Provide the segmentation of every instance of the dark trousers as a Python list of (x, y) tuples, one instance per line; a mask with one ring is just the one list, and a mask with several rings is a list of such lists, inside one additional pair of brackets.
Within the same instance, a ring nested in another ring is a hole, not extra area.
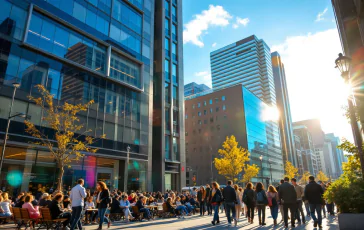
[(234, 220), (235, 219), (236, 219), (235, 207), (235, 203), (233, 202), (225, 202), (226, 215), (227, 217), (228, 223), (232, 224), (231, 223), (231, 212)]
[(63, 226), (65, 227), (68, 226), (68, 225), (70, 222), (72, 214), (69, 212), (65, 212), (61, 214), (60, 214), (58, 218), (56, 219), (67, 219), (67, 220), (63, 222)]
[(217, 204), (213, 205), (212, 206), (214, 210), (214, 214), (213, 219), (214, 223), (215, 221), (219, 222), (219, 205)]
[(265, 216), (266, 206), (264, 205), (257, 205), (258, 214), (258, 218), (260, 223), (265, 223)]
[(83, 207), (82, 206), (78, 206), (76, 207), (72, 207), (72, 214), (70, 224), (71, 222), (71, 228), (69, 229), (74, 230), (76, 226), (77, 225), (80, 230), (82, 229), (81, 216), (83, 209)]
[(295, 216), (299, 222), (301, 222), (300, 213), (302, 217), (302, 222), (305, 222), (305, 216), (303, 211), (303, 207), (302, 204), (303, 204), (302, 200), (298, 200), (297, 202)]
[(291, 225), (294, 225), (295, 224), (295, 220), (296, 204), (294, 203), (290, 204), (283, 204), (284, 220), (285, 225), (287, 226), (288, 224), (288, 208), (290, 211), (291, 221)]
[(208, 202), (206, 203), (208, 215), (212, 215), (212, 206), (210, 202)]
[[(322, 216), (321, 209), (322, 205), (320, 204), (310, 204), (310, 208), (311, 214), (312, 219), (320, 225), (322, 224)], [(315, 212), (317, 212), (317, 219), (315, 213)]]
[(249, 219), (250, 217), (252, 221), (254, 218), (254, 205), (247, 205), (247, 216)]
[(200, 215), (203, 215), (205, 212), (205, 201), (199, 201), (200, 209)]
[(150, 210), (147, 208), (141, 208), (139, 211), (144, 214), (144, 217), (148, 219), (151, 219), (152, 218)]

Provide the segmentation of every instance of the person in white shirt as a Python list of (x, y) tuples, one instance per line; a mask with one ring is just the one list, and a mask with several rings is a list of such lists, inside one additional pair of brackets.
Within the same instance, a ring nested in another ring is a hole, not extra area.
[(90, 196), (86, 198), (85, 206), (86, 214), (86, 223), (88, 223), (92, 221), (93, 224), (97, 223), (95, 222), (96, 216), (96, 212), (93, 210), (91, 209), (95, 209), (95, 205), (93, 201), (93, 198), (94, 197)]
[(71, 223), (71, 230), (74, 230), (77, 224), (79, 230), (83, 229), (82, 228), (81, 217), (81, 214), (83, 210), (84, 203), (84, 199), (86, 196), (86, 191), (84, 187), (83, 188), (84, 183), (84, 179), (79, 179), (77, 185), (73, 187), (71, 191), (70, 192), (70, 196), (72, 208), (72, 215), (70, 225)]
[(10, 204), (7, 200), (3, 200), (5, 199), (0, 195), (0, 217), (11, 217), (12, 215), (11, 211), (10, 210)]

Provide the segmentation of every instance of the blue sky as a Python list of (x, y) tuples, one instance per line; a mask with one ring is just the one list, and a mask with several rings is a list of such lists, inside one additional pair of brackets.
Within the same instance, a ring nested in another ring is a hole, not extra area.
[(347, 90), (342, 90), (343, 83), (337, 70), (333, 68), (335, 59), (338, 53), (342, 52), (334, 15), (330, 0), (183, 0), (184, 44), (184, 74), (185, 84), (193, 81), (211, 86), (210, 67), (210, 62), (209, 58), (210, 52), (244, 38), (253, 34), (262, 39), (271, 47), (271, 51), (279, 51), (285, 64), (293, 121), (315, 118), (320, 118), (325, 133), (333, 132), (337, 135), (352, 140), (350, 127), (344, 117), (342, 107), (346, 101)]

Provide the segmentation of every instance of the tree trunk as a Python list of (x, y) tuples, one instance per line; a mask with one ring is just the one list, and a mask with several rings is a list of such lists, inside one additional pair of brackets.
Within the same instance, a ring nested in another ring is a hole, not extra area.
[(58, 182), (57, 189), (56, 189), (59, 193), (63, 193), (63, 181), (64, 169), (63, 164), (59, 164), (59, 173)]

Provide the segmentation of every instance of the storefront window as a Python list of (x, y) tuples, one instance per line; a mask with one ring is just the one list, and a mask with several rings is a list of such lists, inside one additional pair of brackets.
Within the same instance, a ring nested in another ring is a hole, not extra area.
[(142, 191), (146, 191), (146, 180), (147, 166), (147, 162), (143, 162), (131, 160), (128, 165), (128, 173), (127, 190), (130, 191), (135, 191), (137, 190)]

